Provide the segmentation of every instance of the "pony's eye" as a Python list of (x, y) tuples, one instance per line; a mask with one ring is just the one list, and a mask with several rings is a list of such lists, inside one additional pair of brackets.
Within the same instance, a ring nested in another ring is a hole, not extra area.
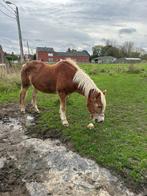
[(98, 108), (102, 109), (102, 106), (98, 106)]

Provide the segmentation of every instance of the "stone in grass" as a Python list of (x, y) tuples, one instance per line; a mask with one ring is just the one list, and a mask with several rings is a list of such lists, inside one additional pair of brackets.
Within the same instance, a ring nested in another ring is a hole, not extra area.
[(93, 123), (89, 123), (87, 126), (87, 128), (92, 129), (94, 128), (94, 124)]

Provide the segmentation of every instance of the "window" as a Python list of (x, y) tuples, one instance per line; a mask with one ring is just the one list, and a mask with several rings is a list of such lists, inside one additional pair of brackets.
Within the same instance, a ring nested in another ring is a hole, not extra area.
[(53, 62), (53, 58), (48, 58), (48, 62)]
[(48, 53), (48, 56), (53, 56), (53, 53)]

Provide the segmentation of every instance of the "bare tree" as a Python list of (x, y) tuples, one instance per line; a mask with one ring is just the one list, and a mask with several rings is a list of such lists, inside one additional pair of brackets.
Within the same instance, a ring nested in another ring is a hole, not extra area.
[(126, 56), (130, 57), (131, 55), (134, 51), (134, 43), (132, 42), (127, 41), (125, 42), (124, 43), (121, 48), (122, 51), (125, 55), (126, 53)]
[(117, 44), (116, 40), (112, 40), (114, 39), (110, 40), (108, 38), (105, 42), (106, 47), (107, 46), (111, 46), (116, 47), (117, 45)]

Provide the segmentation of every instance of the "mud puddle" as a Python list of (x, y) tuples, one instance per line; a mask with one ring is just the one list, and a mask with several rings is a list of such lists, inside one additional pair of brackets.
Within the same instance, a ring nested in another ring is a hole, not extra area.
[(79, 196), (79, 195), (84, 196), (143, 196), (145, 193), (136, 194), (128, 190), (121, 181), (110, 173), (107, 169), (99, 167), (94, 161), (84, 158), (69, 150), (58, 140), (31, 138), (25, 135), (30, 124), (34, 123), (33, 116), (28, 114), (24, 115), (19, 114), (17, 106), (2, 108), (0, 114), (0, 196), (29, 196), (27, 195), (36, 196), (44, 196), (51, 195), (56, 196), (60, 195), (64, 196), (68, 195)]

